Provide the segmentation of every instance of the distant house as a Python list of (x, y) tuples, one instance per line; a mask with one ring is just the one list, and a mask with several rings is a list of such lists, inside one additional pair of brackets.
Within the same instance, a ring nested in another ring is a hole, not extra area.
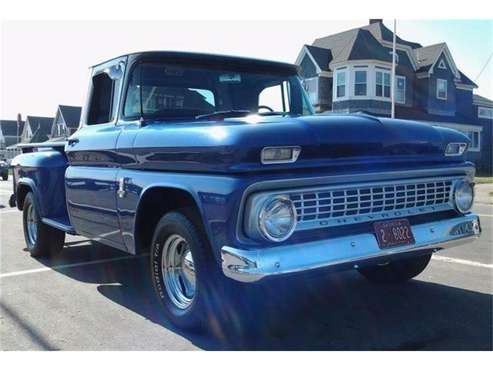
[[(472, 140), (467, 156), (468, 159), (474, 161), (481, 172), (491, 173), (493, 169), (491, 144), (493, 140), (491, 128), (493, 124), (493, 103), (489, 100), (472, 93), (478, 86), (461, 71), (456, 64), (446, 43), (442, 43), (424, 47), (418, 43), (404, 40), (396, 36), (395, 117), (421, 121), (434, 125), (449, 127), (460, 130)], [(391, 76), (393, 32), (386, 28), (381, 19), (372, 19), (368, 25), (317, 39), (312, 44), (303, 46), (296, 61), (300, 68), (306, 90), (317, 112), (363, 112), (379, 116), (390, 116), (391, 108)]]
[(43, 142), (49, 139), (51, 135), (52, 127), (54, 118), (50, 117), (27, 116), (23, 131), (22, 130), (21, 139), (21, 143), (36, 143)]
[(57, 138), (62, 138), (67, 137), (74, 133), (78, 129), (80, 120), (81, 112), (81, 107), (73, 106), (59, 105), (53, 122), (50, 136), (52, 139)]
[(3, 137), (2, 143), (0, 143), (0, 149), (4, 149), (9, 146), (16, 144), (20, 141), (20, 136), (23, 130), (25, 122), (21, 120), (19, 122), (19, 126), (17, 120), (0, 120), (0, 137)]

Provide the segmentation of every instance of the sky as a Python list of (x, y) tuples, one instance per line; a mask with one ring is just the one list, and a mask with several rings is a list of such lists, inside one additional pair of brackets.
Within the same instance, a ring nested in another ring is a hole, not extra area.
[[(303, 44), (311, 44), (314, 39), (368, 24), (368, 19), (357, 20), (249, 21), (5, 21), (1, 23), (0, 86), (0, 118), (14, 120), (18, 112), (23, 115), (54, 116), (58, 105), (83, 105), (89, 81), (89, 66), (125, 53), (146, 50), (167, 50), (192, 51), (228, 54), (290, 62), (294, 62)], [(493, 100), (493, 58), (476, 81), (478, 75), (493, 51), (493, 20), (397, 20), (397, 34), (403, 39), (418, 42), (425, 46), (441, 42), (447, 42), (457, 66), (480, 87), (474, 92)], [(383, 19), (388, 28), (392, 28), (393, 19)]]

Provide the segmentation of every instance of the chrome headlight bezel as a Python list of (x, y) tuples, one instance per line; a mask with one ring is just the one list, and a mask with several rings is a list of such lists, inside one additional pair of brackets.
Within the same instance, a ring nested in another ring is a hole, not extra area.
[[(454, 185), (452, 198), (455, 209), (459, 212), (463, 214), (469, 213), (474, 204), (475, 193), (474, 188), (474, 183), (467, 180), (459, 180)], [(461, 194), (460, 191), (469, 191), (470, 200), (468, 206), (464, 206), (458, 198)]]
[[(288, 196), (281, 195), (277, 195), (267, 199), (262, 206), (258, 215), (258, 222), (259, 228), (262, 234), (267, 240), (275, 242), (281, 242), (286, 240), (292, 235), (295, 230), (297, 222), (297, 216), (296, 209), (293, 203)], [(276, 203), (282, 203), (283, 206), (286, 207), (290, 214), (290, 223), (289, 227), (287, 231), (284, 235), (280, 236), (274, 236), (268, 229), (266, 222), (268, 217), (267, 213), (270, 207)]]
[[(246, 234), (248, 237), (258, 241), (281, 242), (286, 240), (293, 234), (296, 229), (297, 223), (297, 213), (294, 204), (287, 194), (258, 193), (249, 197), (247, 205), (247, 210), (244, 222)], [(281, 235), (274, 235), (270, 232), (266, 222), (268, 216), (266, 212), (271, 205), (276, 202), (281, 202), (288, 208), (291, 215), (289, 228), (285, 234)]]

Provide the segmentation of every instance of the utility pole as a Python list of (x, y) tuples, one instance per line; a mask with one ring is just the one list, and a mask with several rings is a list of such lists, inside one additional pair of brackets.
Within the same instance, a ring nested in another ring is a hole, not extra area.
[(392, 54), (392, 60), (391, 81), (391, 118), (395, 118), (395, 79), (396, 57), (396, 19), (394, 19), (393, 35)]
[(17, 123), (16, 121), (17, 127), (17, 138), (16, 136), (17, 144), (18, 144), (20, 140), (19, 135), (20, 126), (22, 119), (22, 117), (20, 113), (18, 113), (17, 118)]

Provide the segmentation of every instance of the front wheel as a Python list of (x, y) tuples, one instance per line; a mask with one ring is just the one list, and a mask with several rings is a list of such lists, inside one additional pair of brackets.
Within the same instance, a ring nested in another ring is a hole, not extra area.
[(178, 327), (186, 329), (199, 329), (205, 327), (210, 316), (208, 312), (214, 312), (214, 286), (218, 281), (218, 273), (203, 231), (192, 211), (186, 211), (179, 212), (171, 212), (164, 215), (158, 223), (155, 230), (152, 243), (150, 260), (151, 264), (151, 276), (155, 291), (167, 317), (171, 321)]
[(65, 233), (61, 231), (43, 223), (37, 209), (32, 192), (29, 192), (26, 196), (23, 205), (23, 225), (25, 241), (30, 254), (34, 257), (50, 257), (59, 253), (63, 249), (65, 238)]
[(358, 270), (365, 277), (372, 282), (379, 283), (403, 283), (413, 278), (421, 273), (427, 266), (431, 258), (431, 253), (419, 256), (395, 261), (383, 266), (375, 266), (362, 268)]

